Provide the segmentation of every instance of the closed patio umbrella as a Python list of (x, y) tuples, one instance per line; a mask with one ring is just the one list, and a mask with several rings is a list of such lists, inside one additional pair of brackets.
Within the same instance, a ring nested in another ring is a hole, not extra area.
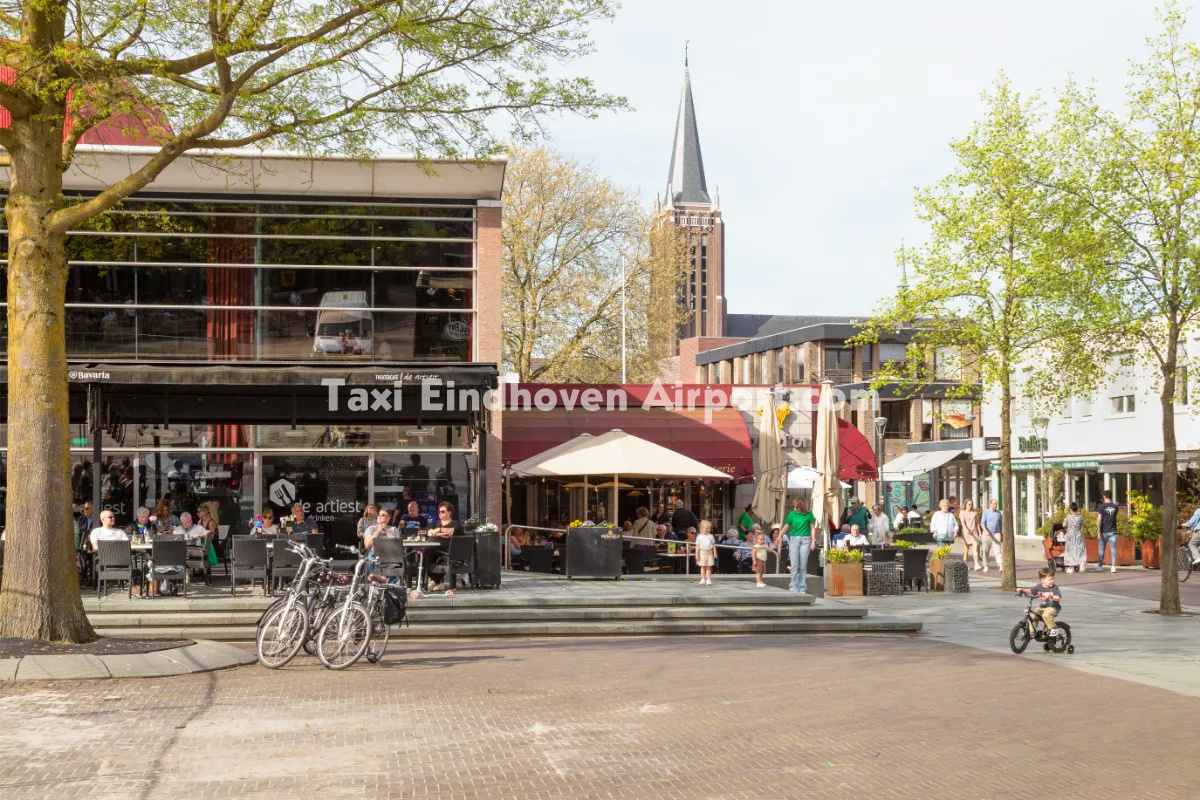
[(826, 379), (821, 385), (817, 414), (816, 437), (814, 449), (816, 475), (812, 491), (812, 509), (822, 538), (820, 543), (822, 548), (827, 548), (830, 521), (841, 519), (841, 482), (839, 476), (839, 445), (837, 416), (834, 408), (833, 387), (832, 381)]
[(784, 482), (782, 449), (778, 438), (777, 427), (776, 405), (773, 392), (767, 392), (758, 426), (758, 480), (752, 505), (755, 514), (768, 523), (782, 521), (782, 508), (786, 494)]

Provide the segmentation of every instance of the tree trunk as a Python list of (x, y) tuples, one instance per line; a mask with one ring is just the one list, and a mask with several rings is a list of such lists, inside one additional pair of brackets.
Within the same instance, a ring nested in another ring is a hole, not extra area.
[(1000, 385), (1001, 393), (1001, 495), (1003, 508), (1002, 521), (1002, 555), (1001, 588), (1005, 590), (1016, 590), (1015, 561), (1015, 527), (1016, 501), (1012, 496), (1011, 418), (1012, 396), (1008, 364), (1006, 359), (1002, 365)]
[(1163, 454), (1162, 481), (1163, 503), (1160, 614), (1177, 615), (1181, 613), (1181, 606), (1177, 570), (1177, 541), (1178, 513), (1177, 484), (1178, 479), (1176, 434), (1175, 429), (1175, 408), (1177, 353), (1179, 335), (1176, 325), (1171, 323), (1168, 337), (1167, 360), (1163, 367), (1163, 381), (1160, 399), (1162, 414)]
[(12, 153), (12, 182), (5, 210), (9, 229), (8, 299), (8, 468), (9, 480), (5, 566), (0, 597), (0, 636), (78, 643), (96, 640), (81, 603), (74, 551), (70, 485), (67, 373), (65, 346), (64, 302), (67, 273), (64, 235), (48, 232), (45, 220), (61, 203), (60, 146), (63, 128), (51, 112), (40, 118), (14, 122), (13, 131), (22, 145)]

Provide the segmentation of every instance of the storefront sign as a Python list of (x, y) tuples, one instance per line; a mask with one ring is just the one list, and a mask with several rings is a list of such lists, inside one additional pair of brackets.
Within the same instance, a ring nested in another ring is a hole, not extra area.
[[(1071, 470), (1095, 470), (1099, 468), (1099, 462), (1095, 460), (1079, 459), (1069, 460), (1047, 460), (1043, 463), (1046, 468), (1059, 468)], [(1012, 463), (1011, 467), (1014, 472), (1040, 471), (1043, 465), (1040, 461), (1022, 461)], [(990, 471), (999, 471), (1001, 467), (1000, 462), (992, 462)]]
[(1032, 436), (1018, 437), (1018, 448), (1020, 452), (1043, 452), (1048, 450), (1048, 439), (1043, 437)]
[(1002, 446), (1001, 437), (984, 437), (984, 451), (1000, 451)]

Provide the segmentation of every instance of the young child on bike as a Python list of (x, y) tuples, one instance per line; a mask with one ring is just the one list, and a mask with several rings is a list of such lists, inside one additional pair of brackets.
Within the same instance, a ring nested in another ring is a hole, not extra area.
[(1060, 633), (1055, 623), (1056, 617), (1061, 610), (1061, 592), (1054, 580), (1054, 571), (1048, 568), (1043, 568), (1039, 571), (1040, 585), (1029, 589), (1018, 588), (1016, 592), (1037, 598), (1039, 605), (1033, 610), (1034, 614), (1042, 619), (1049, 630), (1049, 635), (1056, 638)]

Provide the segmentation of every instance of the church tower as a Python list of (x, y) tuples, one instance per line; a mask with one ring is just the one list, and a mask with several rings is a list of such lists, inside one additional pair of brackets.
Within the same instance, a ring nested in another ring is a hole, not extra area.
[(674, 340), (662, 348), (669, 355), (678, 354), (678, 339), (697, 337), (725, 337), (727, 313), (724, 286), (724, 227), (716, 188), (710, 193), (703, 164), (688, 64), (685, 56), (685, 73), (675, 129), (665, 197), (661, 204), (656, 200), (655, 213), (659, 224), (673, 226), (682, 233), (687, 243), (688, 257), (679, 291), (678, 301), (688, 314), (688, 320), (681, 326)]

